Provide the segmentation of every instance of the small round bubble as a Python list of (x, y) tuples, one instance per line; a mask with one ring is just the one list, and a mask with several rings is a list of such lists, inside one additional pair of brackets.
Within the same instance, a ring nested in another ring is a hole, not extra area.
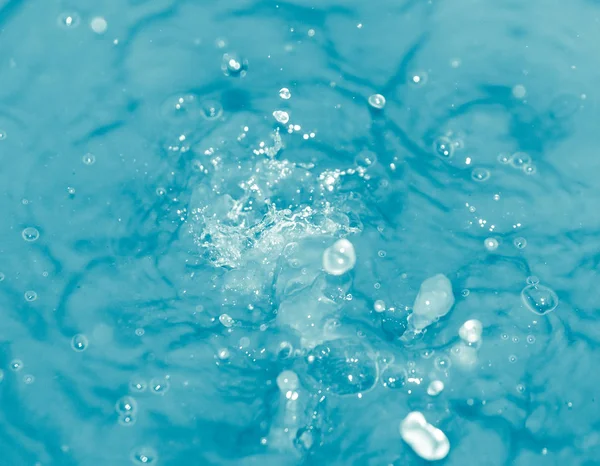
[(10, 361), (9, 366), (10, 369), (15, 372), (22, 370), (23, 366), (24, 366), (22, 361), (19, 359), (12, 359), (14, 360)]
[(444, 384), (442, 381), (438, 380), (433, 380), (428, 386), (427, 391), (428, 395), (433, 396), (437, 396), (442, 392), (444, 388)]
[(536, 276), (530, 276), (526, 278), (526, 283), (529, 285), (537, 285), (540, 281), (538, 277)]
[(63, 12), (58, 16), (57, 22), (59, 26), (65, 29), (72, 29), (78, 27), (80, 23), (80, 17), (77, 13), (73, 12)]
[(118, 423), (123, 426), (132, 426), (136, 423), (136, 418), (134, 414), (120, 414), (118, 418)]
[(86, 350), (89, 345), (89, 342), (86, 336), (82, 334), (77, 334), (72, 337), (71, 342), (71, 347), (74, 351), (78, 352), (82, 352)]
[(142, 447), (137, 447), (131, 451), (130, 458), (133, 464), (138, 465), (153, 465), (157, 464), (158, 460), (158, 455), (155, 449), (151, 447), (145, 446), (140, 446)]
[(535, 165), (530, 163), (526, 164), (525, 163), (522, 167), (523, 172), (527, 175), (532, 175), (536, 173), (537, 171), (537, 169)]
[(511, 159), (511, 155), (506, 153), (500, 153), (497, 157), (498, 162), (505, 165), (510, 163)]
[(209, 120), (215, 120), (220, 118), (223, 114), (223, 107), (219, 102), (212, 100), (202, 102), (201, 107), (201, 114), (204, 119)]
[(434, 363), (436, 367), (440, 370), (446, 370), (450, 368), (451, 366), (451, 361), (448, 357), (444, 356), (440, 356), (435, 359)]
[(219, 320), (221, 324), (225, 327), (229, 328), (233, 326), (235, 323), (234, 319), (229, 316), (229, 315), (224, 313), (219, 316)]
[(248, 66), (248, 62), (236, 54), (232, 53), (227, 53), (223, 55), (222, 60), (221, 68), (223, 72), (226, 76), (241, 77), (245, 76), (247, 72)]
[(487, 250), (491, 252), (496, 250), (498, 248), (499, 244), (498, 240), (496, 238), (490, 237), (491, 238), (486, 238), (484, 241), (484, 245)]
[(524, 249), (527, 245), (527, 241), (525, 238), (521, 237), (518, 237), (513, 240), (513, 242), (514, 246), (518, 249)]
[(26, 301), (31, 302), (36, 300), (38, 296), (36, 292), (32, 290), (29, 290), (24, 293), (24, 297)]
[(409, 80), (410, 84), (416, 87), (422, 86), (426, 84), (428, 80), (428, 76), (427, 72), (423, 71), (416, 71), (409, 74)]
[(478, 167), (473, 169), (471, 173), (471, 177), (474, 181), (481, 182), (487, 181), (490, 178), (491, 174), (489, 170), (485, 168), (481, 167)]
[(459, 330), (459, 337), (466, 343), (471, 344), (475, 344), (481, 341), (482, 332), (483, 328), (482, 324), (479, 320), (475, 319), (471, 319), (463, 323)]
[(146, 391), (147, 387), (147, 383), (142, 377), (138, 376), (133, 376), (135, 377), (132, 377), (129, 383), (129, 390), (132, 392), (137, 393), (141, 393)]
[(37, 240), (39, 238), (40, 234), (38, 230), (36, 228), (32, 227), (26, 227), (22, 232), (22, 237), (25, 241), (29, 242), (33, 242)]
[(384, 301), (382, 300), (376, 300), (374, 304), (374, 310), (379, 313), (383, 312), (386, 310), (386, 306)]
[(170, 388), (170, 384), (169, 380), (165, 377), (161, 377), (159, 378), (153, 378), (150, 382), (150, 387), (151, 393), (159, 395), (163, 395), (168, 392), (169, 388)]
[(530, 344), (531, 344), (535, 343), (536, 339), (535, 336), (531, 335), (528, 335), (526, 338), (527, 342)]
[(433, 150), (436, 155), (442, 158), (446, 158), (447, 159), (452, 157), (454, 153), (455, 148), (453, 143), (447, 136), (442, 136), (438, 138), (433, 142)]
[(523, 166), (531, 163), (532, 160), (530, 155), (524, 152), (516, 152), (511, 156), (510, 161), (511, 166), (522, 169)]
[(90, 153), (86, 153), (88, 154), (83, 155), (82, 160), (85, 165), (92, 165), (95, 163), (96, 159), (95, 155)]
[(165, 195), (166, 193), (166, 189), (162, 187), (158, 187), (157, 189), (156, 187), (156, 194), (161, 197)]
[(28, 385), (33, 383), (35, 381), (35, 377), (33, 375), (29, 374), (28, 374), (23, 377), (23, 382)]
[(137, 401), (133, 397), (129, 396), (122, 396), (115, 404), (115, 409), (117, 413), (122, 414), (134, 414), (137, 410)]
[(384, 96), (380, 94), (374, 94), (370, 96), (369, 95), (368, 101), (369, 105), (373, 108), (379, 110), (383, 109), (384, 108), (386, 104), (386, 100)]
[(464, 297), (465, 297), (469, 296), (470, 292), (470, 290), (468, 289), (464, 289), (461, 291), (461, 295)]
[(553, 290), (546, 286), (538, 284), (533, 285), (528, 285), (522, 290), (521, 295), (522, 301), (528, 310), (538, 315), (545, 315), (555, 310), (558, 305), (559, 301), (557, 294)]
[(525, 97), (527, 92), (525, 87), (521, 84), (516, 84), (512, 89), (512, 95), (517, 99), (522, 99)]
[(106, 32), (108, 25), (106, 19), (102, 17), (95, 17), (90, 21), (90, 26), (93, 32), (97, 34), (102, 34)]
[(328, 273), (332, 275), (342, 275), (354, 268), (356, 261), (356, 256), (354, 248), (351, 242), (346, 239), (340, 239), (324, 251), (322, 261), (323, 269)]

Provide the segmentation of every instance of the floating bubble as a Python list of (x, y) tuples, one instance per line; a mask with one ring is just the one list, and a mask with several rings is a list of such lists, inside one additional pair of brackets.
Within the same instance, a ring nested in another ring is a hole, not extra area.
[(369, 104), (372, 108), (380, 110), (384, 108), (386, 104), (386, 100), (384, 96), (380, 94), (374, 94), (370, 96), (369, 95), (368, 102)]
[(115, 404), (115, 410), (120, 414), (134, 414), (137, 410), (137, 401), (133, 397), (129, 396), (122, 396)]
[(88, 339), (85, 335), (81, 334), (77, 334), (72, 337), (71, 342), (71, 346), (74, 351), (78, 352), (82, 352), (86, 350), (89, 345), (89, 343)]
[(101, 17), (95, 17), (91, 20), (90, 25), (92, 31), (98, 34), (102, 34), (106, 32), (107, 28), (107, 22), (105, 18)]
[(440, 394), (444, 389), (444, 384), (442, 381), (438, 380), (433, 380), (429, 385), (427, 389), (427, 391), (428, 395), (432, 396), (436, 396)]
[(238, 55), (233, 53), (227, 53), (223, 55), (222, 60), (221, 68), (223, 72), (227, 76), (235, 76), (243, 77), (246, 75), (248, 67), (248, 61), (242, 58)]
[(150, 382), (150, 387), (151, 393), (159, 395), (163, 395), (169, 391), (170, 387), (170, 383), (168, 377), (159, 377), (157, 378), (153, 378)]
[(234, 319), (229, 316), (230, 315), (223, 313), (225, 314), (220, 315), (219, 318), (220, 323), (224, 326), (228, 328), (232, 327), (235, 323)]
[(223, 108), (220, 102), (213, 100), (208, 100), (201, 103), (201, 114), (204, 119), (209, 120), (215, 120), (220, 118), (223, 114)]
[(139, 393), (145, 392), (147, 388), (147, 383), (142, 377), (138, 376), (133, 376), (135, 377), (132, 377), (129, 383), (129, 387), (130, 391), (134, 392)]
[(443, 459), (448, 455), (450, 448), (450, 444), (448, 439), (444, 433), (440, 430), (428, 423), (422, 413), (415, 411), (408, 414), (404, 420), (400, 423), (400, 433), (403, 439), (413, 450), (419, 457), (428, 461), (437, 461)]
[(426, 84), (428, 80), (428, 76), (427, 72), (423, 71), (418, 71), (410, 74), (409, 79), (409, 81), (412, 85), (417, 86), (422, 86)]
[(91, 165), (95, 163), (96, 159), (94, 154), (88, 153), (82, 157), (82, 160), (85, 165)]
[(526, 163), (528, 164), (524, 164), (522, 167), (523, 172), (528, 175), (532, 175), (536, 173), (537, 171), (537, 169), (535, 165), (531, 163)]
[(491, 174), (489, 170), (485, 168), (481, 167), (478, 167), (473, 169), (471, 173), (471, 177), (474, 181), (481, 182), (487, 181), (490, 178)]
[(527, 276), (526, 283), (529, 285), (537, 285), (539, 282), (540, 281), (538, 277), (536, 276), (529, 276), (528, 278)]
[(277, 110), (273, 112), (273, 116), (277, 122), (278, 122), (285, 125), (289, 122), (289, 114), (285, 111)]
[(279, 94), (280, 98), (281, 98), (285, 100), (289, 100), (291, 97), (291, 93), (289, 89), (284, 87), (280, 89)]
[(495, 251), (498, 248), (499, 244), (498, 240), (496, 238), (490, 237), (491, 238), (486, 238), (484, 241), (484, 245), (487, 250), (491, 252), (491, 251)]
[(452, 142), (449, 138), (445, 136), (441, 136), (436, 139), (433, 143), (433, 150), (435, 154), (443, 158), (450, 158), (453, 156), (455, 148)]
[(524, 152), (516, 152), (511, 156), (510, 163), (514, 168), (521, 168), (525, 165), (529, 164), (533, 161), (532, 160), (530, 155)]
[(1, 272), (0, 273), (0, 282), (4, 281), (5, 277), (5, 274)]
[(349, 339), (337, 339), (317, 346), (307, 355), (308, 367), (308, 375), (328, 389), (331, 394), (346, 395), (356, 394), (371, 389), (375, 384), (378, 378), (378, 368), (376, 363), (364, 346)]
[(293, 348), (292, 344), (286, 341), (282, 341), (279, 346), (277, 355), (278, 359), (286, 359), (293, 355)]
[(515, 85), (512, 89), (512, 95), (517, 99), (523, 99), (526, 95), (527, 92), (525, 86), (518, 84), (519, 85)]
[(28, 374), (23, 377), (23, 382), (28, 385), (33, 383), (35, 381), (35, 377), (33, 375), (29, 374)]
[(526, 286), (522, 291), (521, 296), (522, 300), (526, 307), (532, 312), (538, 315), (545, 315), (555, 310), (559, 302), (557, 294), (551, 288), (538, 284)]
[(449, 312), (455, 301), (450, 280), (444, 274), (437, 274), (423, 281), (421, 285), (417, 296), (413, 305), (413, 312), (410, 318), (410, 323), (414, 329), (420, 331), (438, 320)]
[(22, 236), (25, 241), (30, 242), (36, 241), (39, 238), (40, 234), (38, 230), (36, 228), (32, 227), (26, 227), (22, 232)]
[(382, 300), (376, 300), (374, 304), (374, 310), (379, 313), (383, 312), (386, 310), (386, 306), (384, 301)]
[(436, 368), (442, 371), (446, 371), (450, 368), (452, 364), (450, 359), (446, 356), (439, 356), (434, 360), (434, 364)]
[(459, 330), (459, 337), (466, 343), (471, 344), (475, 344), (481, 342), (482, 331), (483, 329), (482, 324), (479, 320), (471, 319), (463, 323)]
[(166, 193), (166, 189), (162, 187), (158, 187), (156, 190), (156, 194), (159, 196), (164, 196)]
[(4, 130), (0, 129), (0, 141), (3, 140), (5, 140), (7, 138), (7, 134)]
[(222, 348), (217, 351), (217, 357), (222, 360), (226, 360), (229, 359), (230, 355), (230, 351), (226, 348)]
[(151, 447), (145, 446), (134, 448), (130, 454), (130, 458), (133, 463), (137, 465), (152, 465), (157, 464), (158, 460), (158, 455), (155, 449)]
[(300, 384), (299, 379), (296, 373), (289, 370), (287, 370), (280, 373), (277, 378), (276, 381), (280, 391), (285, 392), (289, 390), (297, 390)]
[(322, 264), (325, 271), (330, 274), (335, 276), (342, 275), (351, 270), (352, 270), (356, 262), (356, 256), (354, 248), (351, 242), (344, 238), (337, 241), (331, 246), (324, 251), (322, 259)]
[(29, 290), (24, 293), (24, 297), (26, 301), (31, 302), (36, 300), (38, 296), (36, 292), (32, 290)]
[(521, 237), (518, 237), (513, 240), (513, 242), (514, 246), (518, 249), (524, 249), (527, 245), (527, 241), (525, 238)]
[(120, 414), (118, 418), (118, 423), (123, 426), (133, 426), (135, 423), (137, 419), (134, 414)]
[(12, 371), (16, 372), (21, 371), (24, 365), (23, 362), (19, 359), (14, 359), (9, 363), (9, 367)]
[(469, 296), (470, 292), (471, 291), (467, 289), (463, 289), (461, 292), (461, 294), (464, 298), (465, 297)]
[(497, 157), (498, 162), (502, 164), (509, 164), (511, 160), (511, 155), (506, 153), (500, 153)]
[(72, 29), (78, 27), (80, 23), (80, 17), (77, 13), (73, 12), (64, 12), (59, 15), (57, 21), (58, 25), (63, 28), (68, 29)]

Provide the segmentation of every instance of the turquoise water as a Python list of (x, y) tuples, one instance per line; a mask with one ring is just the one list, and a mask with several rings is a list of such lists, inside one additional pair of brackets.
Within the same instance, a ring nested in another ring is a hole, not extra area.
[(597, 156), (599, 3), (591, 0), (558, 3), (502, 1), (203, 1), (145, 0), (79, 2), (0, 0), (0, 148), (3, 220), (0, 229), (0, 466), (101, 465), (427, 465), (427, 441), (401, 432), (409, 413), (420, 413), (438, 438), (438, 465), (600, 465), (600, 413), (596, 399), (600, 322), (597, 316), (600, 160)]

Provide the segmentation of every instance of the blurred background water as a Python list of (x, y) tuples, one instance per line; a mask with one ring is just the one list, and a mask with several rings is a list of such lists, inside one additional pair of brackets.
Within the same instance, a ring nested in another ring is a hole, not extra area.
[[(600, 2), (593, 0), (565, 2), (373, 0), (257, 1), (98, 0), (85, 2), (0, 0), (0, 148), (3, 220), (0, 229), (0, 466), (165, 464), (170, 465), (420, 465), (428, 462), (400, 433), (400, 422), (415, 410), (447, 437), (450, 449), (439, 465), (600, 465), (600, 411), (596, 399), (600, 330), (598, 307), (600, 160), (597, 155)], [(439, 273), (449, 278), (455, 303), (447, 314), (413, 333), (410, 320), (421, 283)], [(341, 273), (327, 273), (324, 254), (343, 260)], [(350, 241), (356, 260), (331, 246), (342, 237)]]

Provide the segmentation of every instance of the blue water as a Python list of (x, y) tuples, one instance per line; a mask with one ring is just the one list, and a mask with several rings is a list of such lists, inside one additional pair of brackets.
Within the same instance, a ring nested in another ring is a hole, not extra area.
[[(597, 152), (600, 3), (590, 0), (568, 2), (466, 1), (247, 1), (104, 0), (87, 2), (0, 0), (0, 207), (0, 466), (183, 465), (323, 465), (392, 466), (428, 464), (400, 435), (400, 422), (415, 410), (447, 436), (451, 451), (435, 465), (600, 465), (600, 412), (597, 401), (599, 344), (598, 285), (600, 162)], [(456, 300), (449, 312), (420, 333), (411, 331), (412, 308), (423, 281), (438, 274), (448, 277)], [(323, 271), (323, 253), (340, 237), (350, 240), (357, 259), (350, 271), (336, 276)], [(482, 336), (474, 345), (461, 342), (459, 328), (472, 318), (482, 323)], [(374, 93), (386, 97), (383, 109), (368, 105)], [(445, 384), (438, 397), (427, 393), (432, 380)]]

